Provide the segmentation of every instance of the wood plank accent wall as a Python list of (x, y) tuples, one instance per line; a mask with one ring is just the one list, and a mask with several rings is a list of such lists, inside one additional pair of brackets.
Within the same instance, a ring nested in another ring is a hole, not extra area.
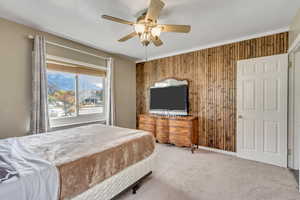
[(236, 64), (238, 60), (286, 53), (288, 48), (288, 34), (287, 32), (239, 42), (179, 55), (155, 60), (144, 63), (139, 63), (136, 65), (137, 97), (137, 115), (148, 113), (149, 103), (149, 89), (155, 82), (165, 78), (172, 77), (189, 80), (190, 84), (189, 91), (190, 113), (191, 114), (199, 117), (199, 144), (205, 146), (230, 151), (236, 151)]

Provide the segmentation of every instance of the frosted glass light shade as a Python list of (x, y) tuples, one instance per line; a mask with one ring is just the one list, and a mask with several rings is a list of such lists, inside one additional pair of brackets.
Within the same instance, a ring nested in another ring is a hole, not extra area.
[(135, 23), (134, 28), (136, 32), (136, 33), (141, 34), (145, 31), (145, 26), (142, 24), (136, 24)]
[(151, 29), (151, 32), (152, 36), (157, 37), (159, 37), (161, 33), (161, 28), (159, 27), (155, 27)]
[(146, 33), (141, 34), (140, 39), (142, 42), (145, 41), (149, 41), (150, 40), (150, 36), (149, 32), (144, 32)]

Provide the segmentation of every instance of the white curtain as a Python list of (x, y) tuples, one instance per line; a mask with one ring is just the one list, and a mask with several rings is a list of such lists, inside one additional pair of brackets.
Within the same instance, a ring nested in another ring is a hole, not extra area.
[(113, 59), (111, 58), (109, 58), (107, 62), (107, 78), (106, 100), (106, 125), (115, 125), (115, 111), (114, 92), (114, 72)]
[(47, 93), (47, 80), (46, 57), (46, 41), (44, 36), (36, 36), (34, 40), (34, 48), (32, 66), (32, 105), (31, 110), (30, 133), (32, 134), (36, 134), (40, 133), (47, 132), (49, 128), (48, 108)]

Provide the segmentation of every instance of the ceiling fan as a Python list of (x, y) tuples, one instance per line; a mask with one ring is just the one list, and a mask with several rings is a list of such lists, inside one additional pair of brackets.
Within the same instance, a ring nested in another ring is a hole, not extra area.
[(136, 23), (132, 22), (118, 18), (106, 15), (102, 15), (102, 18), (112, 21), (120, 23), (129, 25), (134, 27), (134, 32), (133, 32), (118, 40), (119, 42), (123, 42), (128, 40), (138, 35), (143, 46), (148, 46), (152, 42), (156, 46), (161, 46), (163, 43), (159, 37), (162, 32), (170, 32), (187, 33), (191, 31), (191, 26), (187, 25), (176, 25), (162, 24), (158, 24), (157, 21), (159, 17), (161, 11), (165, 5), (161, 0), (150, 0), (150, 4), (148, 8), (141, 16), (137, 18)]

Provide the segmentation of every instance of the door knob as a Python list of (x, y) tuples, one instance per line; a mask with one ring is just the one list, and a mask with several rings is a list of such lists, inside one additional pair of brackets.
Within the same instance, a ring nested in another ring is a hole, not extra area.
[(244, 117), (241, 115), (239, 115), (238, 118), (241, 119)]

